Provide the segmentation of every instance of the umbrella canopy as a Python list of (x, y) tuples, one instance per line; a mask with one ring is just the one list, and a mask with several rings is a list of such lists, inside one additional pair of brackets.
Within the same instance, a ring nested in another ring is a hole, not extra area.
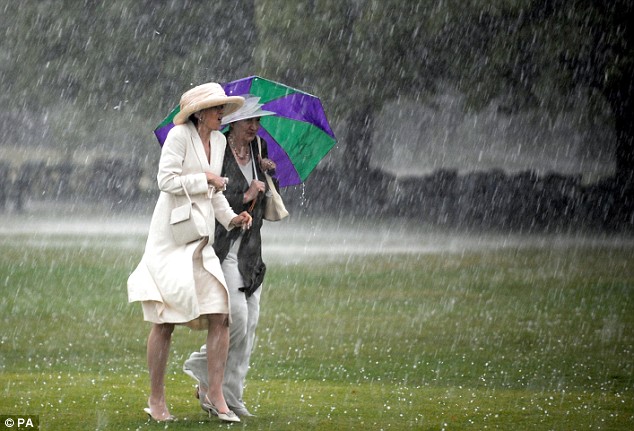
[[(249, 77), (223, 84), (226, 94), (232, 96), (247, 95), (259, 96), (262, 109), (275, 112), (276, 115), (261, 117), (259, 135), (267, 141), (269, 157), (277, 164), (276, 175), (281, 187), (299, 184), (304, 181), (320, 161), (336, 143), (336, 139), (327, 119), (320, 99), (303, 91), (257, 76)], [(157, 138), (162, 146), (170, 129), (174, 126), (173, 119), (180, 109), (177, 105), (154, 131)]]

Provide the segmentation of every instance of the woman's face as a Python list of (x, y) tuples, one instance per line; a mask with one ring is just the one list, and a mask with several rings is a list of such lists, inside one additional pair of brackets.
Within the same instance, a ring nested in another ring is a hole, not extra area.
[(199, 120), (200, 124), (207, 128), (211, 130), (220, 130), (221, 126), (222, 118), (224, 114), (224, 105), (220, 105), (205, 109), (200, 111), (199, 116)]
[(250, 142), (255, 139), (257, 133), (260, 127), (260, 117), (255, 117), (257, 118), (252, 118), (238, 121), (232, 124), (233, 133), (236, 139), (243, 142)]

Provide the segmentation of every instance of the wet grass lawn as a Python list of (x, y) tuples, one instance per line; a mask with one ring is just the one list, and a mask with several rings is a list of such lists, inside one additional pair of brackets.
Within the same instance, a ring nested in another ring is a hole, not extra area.
[(142, 243), (123, 248), (92, 238), (74, 245), (38, 245), (16, 236), (0, 244), (1, 333), (0, 338), (0, 415), (21, 414), (39, 415), (42, 430), (197, 430), (221, 428), (264, 430), (486, 430), (634, 430), (634, 249), (613, 247), (509, 249), (455, 254), (387, 255), (367, 258), (343, 256), (340, 263), (324, 263), (317, 259), (296, 265), (271, 264), (264, 293), (257, 344), (245, 397), (256, 417), (245, 419), (241, 424), (225, 425), (204, 415), (193, 396), (193, 382), (180, 371), (187, 354), (204, 342), (203, 334), (179, 327), (175, 333), (167, 389), (172, 412), (181, 420), (168, 426), (148, 422), (143, 410), (148, 384), (144, 354), (148, 324), (142, 322), (140, 306), (126, 303), (126, 278), (140, 258)]

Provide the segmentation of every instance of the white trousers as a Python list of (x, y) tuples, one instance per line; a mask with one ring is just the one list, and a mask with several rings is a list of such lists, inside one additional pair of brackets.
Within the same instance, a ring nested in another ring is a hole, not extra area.
[[(236, 240), (230, 250), (222, 265), (223, 272), (226, 280), (230, 299), (231, 309), (230, 342), (223, 384), (223, 394), (228, 405), (235, 413), (240, 414), (247, 410), (243, 400), (243, 392), (246, 378), (255, 341), (255, 334), (259, 317), (259, 303), (263, 286), (261, 286), (248, 298), (239, 288), (245, 286), (238, 269), (237, 253), (241, 240)], [(189, 375), (195, 379), (204, 387), (208, 388), (208, 376), (207, 365), (206, 348), (204, 344), (199, 351), (193, 352), (185, 362), (183, 369)]]

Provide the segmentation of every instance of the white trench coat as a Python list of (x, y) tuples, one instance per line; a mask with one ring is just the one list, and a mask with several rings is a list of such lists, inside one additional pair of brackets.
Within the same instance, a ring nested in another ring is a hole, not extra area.
[(157, 307), (158, 323), (184, 323), (192, 321), (200, 316), (194, 280), (192, 257), (201, 240), (187, 245), (176, 245), (171, 232), (169, 221), (172, 209), (188, 202), (183, 190), (184, 184), (193, 202), (197, 203), (206, 216), (209, 243), (202, 249), (203, 267), (210, 273), (227, 289), (220, 263), (212, 247), (216, 218), (227, 230), (231, 221), (236, 216), (222, 192), (214, 190), (207, 182), (205, 170), (220, 175), (226, 146), (226, 139), (222, 133), (215, 131), (211, 133), (211, 162), (207, 160), (202, 142), (192, 122), (174, 127), (169, 133), (162, 149), (157, 177), (160, 194), (153, 213), (144, 254), (140, 262), (128, 279), (128, 302), (143, 301), (153, 301)]

